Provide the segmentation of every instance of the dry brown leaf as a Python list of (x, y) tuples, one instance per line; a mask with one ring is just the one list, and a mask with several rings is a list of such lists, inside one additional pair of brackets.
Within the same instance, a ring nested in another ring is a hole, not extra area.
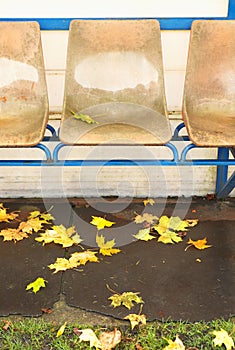
[(11, 325), (11, 322), (7, 320), (5, 321), (4, 322), (4, 326), (1, 328), (6, 331), (7, 331)]
[(99, 340), (101, 345), (101, 349), (104, 350), (111, 350), (115, 348), (117, 344), (118, 344), (122, 341), (121, 340), (122, 335), (120, 331), (115, 327), (113, 331), (109, 332), (102, 332), (99, 337)]

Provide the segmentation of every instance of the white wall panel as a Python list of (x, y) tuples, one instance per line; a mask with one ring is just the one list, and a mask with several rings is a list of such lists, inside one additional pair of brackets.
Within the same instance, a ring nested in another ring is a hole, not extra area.
[(72, 18), (76, 17), (83, 18), (126, 17), (206, 17), (227, 16), (228, 6), (228, 0), (144, 0), (98, 0), (69, 0), (65, 1), (53, 0), (48, 1), (44, 0), (39, 1), (25, 0), (20, 0), (20, 6), (15, 6), (15, 0), (1, 0), (1, 17), (8, 18), (14, 17), (33, 18), (39, 18), (43, 17), (50, 18)]

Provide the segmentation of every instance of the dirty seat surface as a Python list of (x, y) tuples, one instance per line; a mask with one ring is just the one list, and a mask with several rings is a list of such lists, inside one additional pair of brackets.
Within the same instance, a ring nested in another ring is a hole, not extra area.
[(235, 21), (214, 21), (199, 20), (194, 22), (191, 29), (191, 33), (185, 83), (183, 107), (183, 117), (191, 140), (198, 146), (235, 146), (235, 44)]
[(43, 59), (41, 43), (40, 29), (37, 22), (1, 22), (0, 25), (0, 147), (13, 146), (33, 146), (40, 142), (43, 137), (48, 118), (48, 99), (46, 85)]
[[(171, 137), (171, 132), (166, 109), (163, 74), (161, 40), (159, 23), (155, 20), (73, 20), (70, 27), (67, 58), (64, 104), (60, 134), (61, 141), (70, 144), (96, 144), (100, 143), (117, 144), (127, 144), (131, 143), (144, 144), (163, 144), (169, 141)], [(96, 123), (89, 124), (73, 117), (72, 111), (78, 114), (84, 114), (90, 116)]]

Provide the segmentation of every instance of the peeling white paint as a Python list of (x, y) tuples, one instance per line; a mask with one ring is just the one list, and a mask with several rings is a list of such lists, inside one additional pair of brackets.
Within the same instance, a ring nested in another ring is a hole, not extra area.
[(3, 57), (1, 57), (0, 60), (0, 88), (7, 86), (16, 81), (22, 80), (26, 80), (34, 82), (38, 82), (38, 73), (37, 69), (33, 66), (29, 64), (17, 61)]
[(76, 67), (74, 76), (75, 80), (85, 88), (95, 88), (113, 92), (128, 88), (134, 88), (138, 85), (141, 84), (147, 87), (152, 82), (157, 82), (158, 78), (158, 74), (157, 70), (151, 62), (149, 62), (143, 54), (134, 52), (108, 52), (106, 53), (102, 53), (90, 56), (81, 61)]

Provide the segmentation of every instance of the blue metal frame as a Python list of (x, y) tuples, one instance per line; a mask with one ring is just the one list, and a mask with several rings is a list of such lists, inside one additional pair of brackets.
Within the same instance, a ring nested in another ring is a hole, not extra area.
[[(193, 21), (198, 19), (219, 20), (235, 20), (235, 0), (229, 0), (228, 15), (227, 17), (204, 17), (182, 18), (152, 18), (159, 20), (160, 24), (162, 30), (191, 30), (191, 25)], [(0, 18), (1, 21), (37, 21), (40, 25), (41, 30), (68, 30), (70, 25), (71, 20), (75, 19), (79, 19), (79, 17), (73, 18)], [(128, 18), (119, 18), (122, 19), (130, 19)], [(89, 19), (95, 19), (93, 18), (86, 18)], [(106, 17), (102, 19), (107, 19)], [(101, 19), (103, 18), (98, 18)]]
[[(60, 150), (66, 147), (71, 147), (71, 145), (67, 145), (59, 141), (58, 132), (50, 125), (46, 126), (52, 135), (44, 137), (43, 142), (33, 147), (41, 149), (44, 152), (45, 158), (44, 160), (0, 160), (0, 166), (71, 166), (69, 167), (78, 166), (147, 166), (217, 166), (216, 188), (215, 191), (217, 198), (226, 198), (235, 186), (235, 171), (228, 180), (228, 166), (235, 166), (235, 156), (233, 160), (229, 158), (229, 148), (221, 147), (218, 148), (218, 155), (216, 159), (190, 159), (189, 152), (194, 148), (200, 149), (203, 147), (199, 147), (192, 143), (187, 144), (182, 150), (180, 156), (176, 146), (172, 142), (183, 141), (189, 141), (189, 137), (186, 135), (180, 136), (179, 134), (181, 130), (185, 128), (184, 123), (180, 123), (175, 129), (171, 140), (172, 141), (162, 146), (169, 149), (172, 153), (172, 159), (113, 159), (109, 160), (99, 159), (73, 159), (69, 160), (63, 159), (61, 160), (59, 156)], [(52, 154), (48, 147), (43, 143), (55, 143)], [(232, 152), (233, 157), (235, 152)]]

